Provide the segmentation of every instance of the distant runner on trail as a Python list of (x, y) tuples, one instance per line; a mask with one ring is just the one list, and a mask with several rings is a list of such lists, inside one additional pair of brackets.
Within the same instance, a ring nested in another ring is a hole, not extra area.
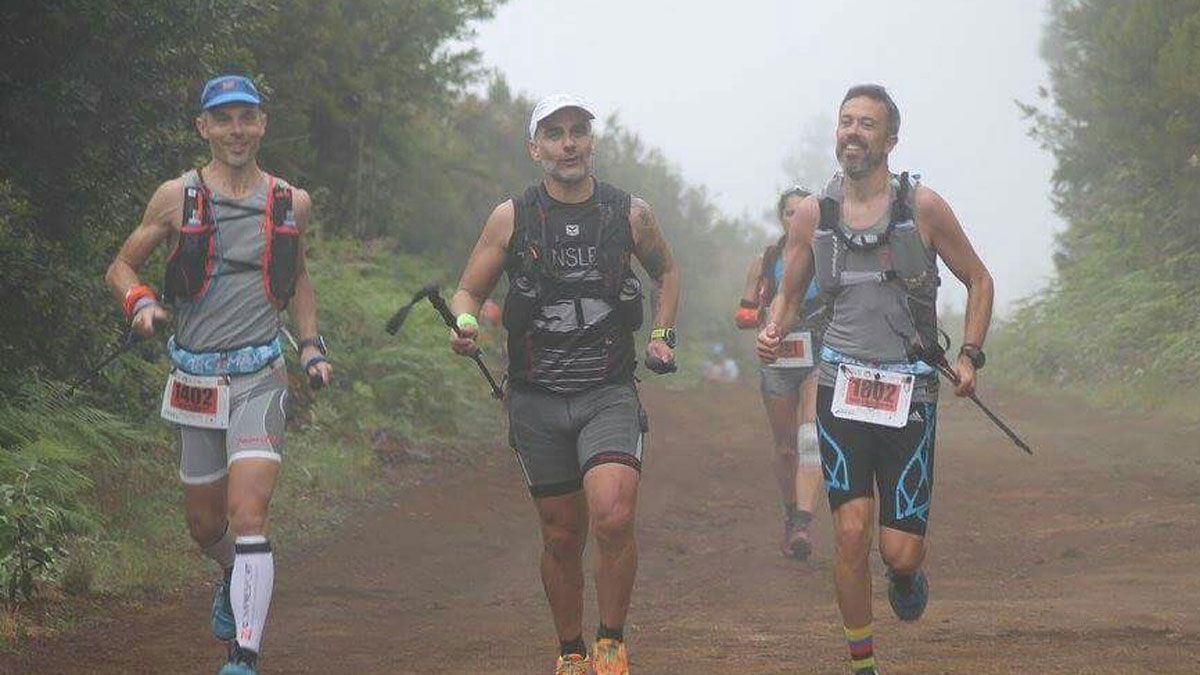
[[(801, 560), (808, 559), (812, 549), (812, 541), (809, 528), (822, 479), (816, 425), (815, 405), (817, 388), (814, 353), (819, 348), (820, 326), (824, 313), (824, 304), (816, 300), (816, 287), (814, 282), (806, 295), (801, 313), (785, 340), (787, 356), (760, 368), (761, 391), (773, 439), (773, 466), (784, 509), (783, 537), (780, 544), (783, 555)], [(783, 254), (790, 224), (797, 218), (803, 201), (811, 193), (797, 186), (782, 192), (776, 207), (777, 216), (784, 231), (783, 236), (753, 261), (747, 272), (745, 288), (735, 318), (736, 325), (743, 329), (759, 329), (781, 282), (784, 269)]]
[(774, 362), (814, 275), (830, 315), (819, 356), (818, 423), (821, 459), (836, 533), (835, 587), (855, 674), (875, 674), (869, 558), (876, 494), (879, 502), (879, 552), (888, 569), (890, 604), (900, 620), (918, 620), (928, 600), (928, 582), (922, 569), (932, 487), (938, 379), (930, 365), (910, 357), (915, 347), (934, 345), (938, 338), (936, 310), (938, 256), (968, 289), (963, 344), (953, 367), (960, 381), (954, 392), (961, 397), (974, 392), (978, 370), (984, 366), (983, 342), (990, 323), (994, 283), (945, 200), (907, 173), (892, 174), (887, 159), (898, 140), (901, 114), (887, 91), (876, 84), (851, 87), (841, 103), (836, 133), (836, 153), (841, 169), (820, 197), (806, 198), (788, 234), (783, 280), (766, 324), (758, 337), (758, 352), (764, 362)]
[[(647, 422), (633, 382), (636, 352), (634, 333), (642, 323), (642, 290), (629, 262), (635, 256), (658, 287), (657, 315), (646, 351), (648, 366), (661, 372), (674, 368), (675, 322), (680, 290), (680, 275), (648, 203), (593, 177), (593, 112), (588, 104), (572, 95), (555, 95), (538, 102), (530, 117), (528, 151), (545, 173), (542, 181), (496, 207), (485, 224), (450, 304), (466, 337), (451, 336), (451, 348), (461, 355), (476, 351), (477, 314), (504, 271), (510, 283), (502, 314), (509, 344), (509, 435), (539, 515), (544, 546), (541, 561), (542, 579), (560, 643), (556, 674), (625, 675), (629, 670), (623, 630), (637, 567), (634, 518)], [(596, 542), (595, 577), (600, 624), (590, 660), (582, 636), (583, 588), (582, 556), (589, 529)]]
[[(203, 87), (196, 127), (212, 153), (208, 164), (162, 184), (152, 196), (141, 222), (119, 250), (105, 277), (139, 336), (153, 337), (156, 325), (170, 320), (166, 305), (173, 309), (177, 329), (167, 342), (172, 365), (162, 404), (162, 417), (173, 423), (179, 454), (187, 524), (192, 538), (224, 571), (213, 602), (212, 632), (229, 644), (229, 656), (219, 675), (254, 675), (273, 586), (274, 564), (267, 532), (268, 506), (281, 463), (288, 381), (283, 359), (281, 310), (289, 306), (300, 339), (301, 359), (309, 376), (327, 385), (332, 373), (317, 326), (315, 294), (306, 270), (302, 235), (312, 208), (308, 193), (262, 171), (255, 161), (268, 119), (255, 85), (245, 77), (229, 75), (212, 79)], [(165, 242), (170, 246), (163, 300), (137, 274), (152, 251)]]

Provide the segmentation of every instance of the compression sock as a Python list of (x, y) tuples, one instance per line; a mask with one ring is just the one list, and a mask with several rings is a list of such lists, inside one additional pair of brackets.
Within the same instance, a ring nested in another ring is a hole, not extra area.
[(799, 510), (795, 502), (794, 502), (784, 504), (785, 516), (787, 522), (791, 523), (795, 522)]
[(572, 654), (576, 654), (587, 657), (587, 647), (581, 636), (571, 640), (560, 642), (560, 655), (565, 656)]
[(801, 528), (807, 528), (813, 518), (813, 513), (805, 510), (797, 510), (795, 515), (791, 520), (792, 524)]
[(237, 644), (243, 649), (258, 653), (272, 593), (274, 572), (273, 559), (270, 545), (265, 536), (238, 536), (236, 542), (236, 558), (231, 581), (231, 597), (237, 630)]
[(623, 627), (613, 628), (609, 628), (601, 622), (598, 629), (597, 635), (597, 639), (609, 639), (617, 641), (623, 641)]
[(205, 555), (219, 564), (223, 570), (227, 570), (233, 567), (235, 556), (235, 537), (227, 523), (221, 536), (211, 543), (200, 546)]
[(876, 663), (873, 651), (873, 624), (858, 628), (844, 628), (849, 648), (851, 661), (851, 670), (855, 672), (862, 670), (876, 668)]

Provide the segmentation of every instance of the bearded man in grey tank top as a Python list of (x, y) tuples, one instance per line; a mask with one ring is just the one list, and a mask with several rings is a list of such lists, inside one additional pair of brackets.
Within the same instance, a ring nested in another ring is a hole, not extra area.
[[(280, 469), (288, 378), (282, 362), (281, 311), (289, 305), (301, 346), (300, 358), (314, 387), (329, 383), (332, 372), (317, 326), (315, 294), (305, 267), (302, 235), (312, 209), (309, 194), (259, 169), (256, 158), (268, 121), (259, 92), (249, 79), (229, 74), (209, 81), (203, 89), (196, 129), (210, 147), (211, 159), (205, 166), (163, 183), (152, 196), (141, 222), (125, 242), (107, 271), (106, 279), (139, 337), (148, 338), (174, 317), (175, 331), (167, 343), (173, 367), (163, 397), (162, 416), (172, 422), (179, 451), (187, 524), (192, 538), (224, 571), (213, 601), (212, 632), (230, 648), (219, 675), (254, 675), (273, 584), (274, 565), (267, 533), (268, 504)], [(151, 253), (165, 241), (171, 247), (163, 303), (137, 273)]]
[(850, 652), (851, 670), (858, 675), (878, 673), (874, 654), (869, 566), (873, 513), (878, 499), (879, 551), (888, 568), (890, 604), (900, 620), (916, 620), (924, 612), (929, 584), (922, 569), (933, 477), (933, 454), (938, 384), (936, 371), (914, 356), (937, 340), (936, 297), (938, 282), (936, 261), (939, 257), (968, 290), (963, 347), (952, 367), (957, 376), (956, 396), (971, 395), (984, 360), (982, 345), (990, 323), (993, 295), (992, 279), (947, 203), (935, 192), (904, 174), (891, 174), (887, 157), (898, 141), (900, 114), (888, 92), (877, 84), (851, 87), (841, 103), (836, 134), (836, 154), (842, 169), (821, 195), (807, 197), (789, 231), (784, 278), (756, 346), (762, 361), (772, 362), (814, 276), (830, 311), (819, 367), (817, 410), (820, 453), (835, 529), (835, 587)]

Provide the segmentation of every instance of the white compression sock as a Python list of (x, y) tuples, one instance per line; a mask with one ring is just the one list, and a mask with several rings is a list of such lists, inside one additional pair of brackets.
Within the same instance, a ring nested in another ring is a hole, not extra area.
[(269, 542), (264, 536), (238, 536), (235, 541), (236, 557), (231, 583), (231, 598), (237, 629), (237, 642), (239, 646), (257, 653), (260, 645), (272, 593), (274, 572), (273, 559)]
[(801, 466), (819, 466), (821, 462), (817, 426), (813, 423), (801, 424), (798, 430), (797, 455), (798, 461)]
[(205, 555), (219, 564), (223, 570), (227, 570), (233, 567), (235, 558), (235, 537), (232, 531), (226, 523), (224, 532), (218, 539), (211, 543), (201, 547)]

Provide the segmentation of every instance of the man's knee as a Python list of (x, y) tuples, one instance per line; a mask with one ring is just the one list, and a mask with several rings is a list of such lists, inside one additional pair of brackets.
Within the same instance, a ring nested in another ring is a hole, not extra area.
[(925, 556), (925, 550), (924, 539), (916, 537), (890, 538), (881, 536), (879, 549), (881, 558), (890, 570), (903, 574), (910, 574), (916, 572), (920, 567)]
[(634, 506), (632, 500), (615, 500), (593, 510), (591, 527), (598, 546), (602, 549), (624, 546), (632, 537), (634, 530)]
[(224, 533), (226, 526), (226, 518), (221, 507), (209, 507), (205, 505), (190, 505), (186, 511), (185, 518), (189, 533), (192, 539), (203, 546), (216, 540)]
[(584, 529), (570, 524), (551, 524), (543, 522), (541, 529), (544, 549), (549, 555), (558, 560), (563, 560), (581, 557), (586, 539), (586, 533)]
[(267, 501), (252, 498), (230, 499), (228, 517), (229, 525), (238, 536), (260, 535), (265, 533), (268, 514)]
[(848, 562), (859, 561), (865, 563), (868, 557), (872, 535), (870, 513), (862, 513), (857, 509), (853, 509), (845, 513), (840, 514), (835, 520), (835, 543), (838, 556), (843, 560)]

